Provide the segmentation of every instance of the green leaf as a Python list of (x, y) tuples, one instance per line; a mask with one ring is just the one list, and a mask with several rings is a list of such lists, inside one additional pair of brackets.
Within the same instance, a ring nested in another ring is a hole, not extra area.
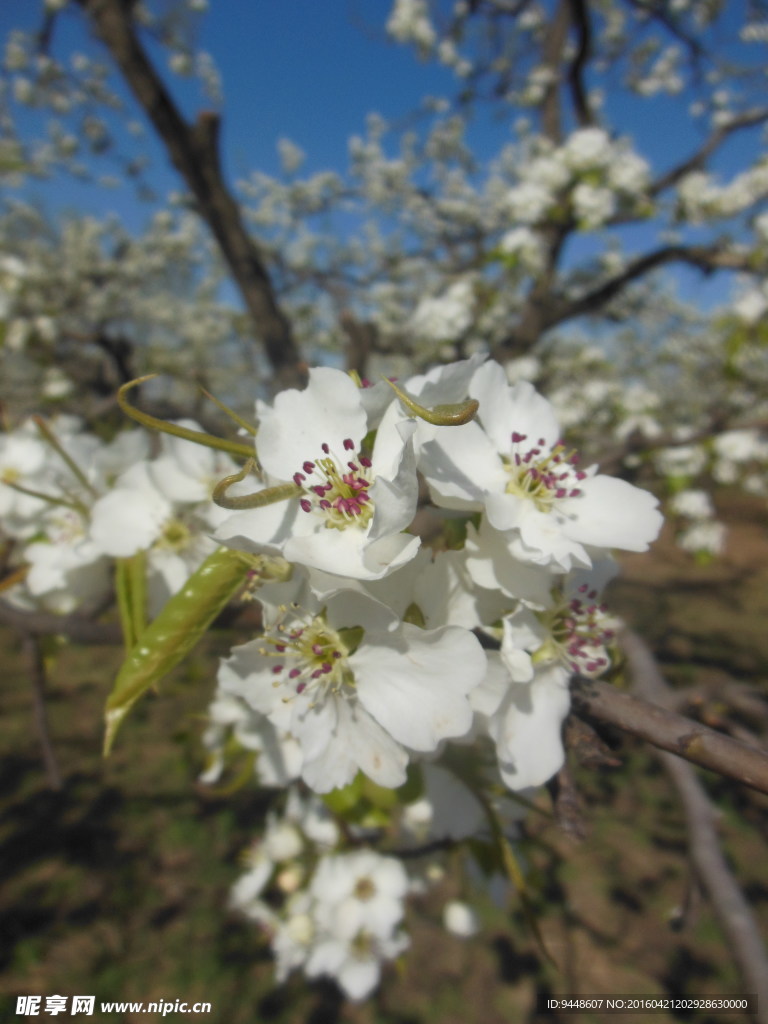
[(360, 771), (354, 778), (346, 787), (338, 788), (322, 795), (322, 799), (325, 804), (333, 813), (343, 816), (352, 810), (361, 800), (364, 776)]
[(226, 548), (220, 548), (206, 559), (180, 590), (166, 604), (158, 616), (146, 629), (127, 654), (106, 704), (104, 753), (109, 754), (119, 726), (132, 705), (152, 686), (156, 684), (188, 654), (229, 601), (245, 583), (252, 562), (246, 556)]

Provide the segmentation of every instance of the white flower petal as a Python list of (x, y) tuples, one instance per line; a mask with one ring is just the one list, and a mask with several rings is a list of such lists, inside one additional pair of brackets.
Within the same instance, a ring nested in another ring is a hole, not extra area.
[(585, 481), (583, 485), (583, 494), (579, 497), (566, 499), (560, 503), (563, 513), (573, 518), (567, 530), (570, 536), (582, 544), (633, 551), (645, 551), (658, 534), (663, 521), (655, 495), (619, 479), (601, 475)]
[(349, 658), (355, 674), (360, 702), (394, 739), (415, 750), (434, 751), (441, 739), (465, 735), (471, 726), (472, 714), (467, 695), (484, 677), (486, 669), (485, 654), (473, 634), (458, 627), (447, 627), (427, 632), (405, 623), (399, 648), (393, 647), (390, 638), (366, 634), (365, 643)]
[(328, 715), (308, 718), (300, 734), (305, 756), (302, 777), (315, 792), (324, 793), (349, 784), (360, 769), (376, 783), (387, 788), (395, 788), (405, 783), (408, 758), (403, 748), (377, 724), (363, 708), (339, 697), (334, 703), (334, 728), (324, 736), (324, 743), (318, 743), (315, 749), (307, 747), (308, 732), (321, 726)]
[(163, 525), (172, 516), (172, 507), (165, 497), (155, 490), (148, 487), (138, 490), (129, 490), (123, 487), (118, 487), (97, 501), (93, 506), (91, 522), (91, 538), (102, 553), (117, 557), (126, 557), (151, 546), (160, 536)]
[(511, 684), (509, 693), (493, 722), (490, 731), (496, 742), (500, 770), (505, 783), (514, 791), (543, 784), (559, 770), (565, 760), (561, 734), (562, 724), (570, 708), (569, 672), (559, 665), (548, 665), (537, 668), (533, 682), (526, 684)]
[(302, 391), (291, 389), (278, 393), (272, 407), (262, 403), (258, 404), (259, 427), (257, 442), (258, 457), (265, 470), (277, 479), (290, 480), (295, 472), (300, 471), (304, 462), (321, 456), (321, 444), (328, 444), (332, 452), (340, 455), (344, 454), (343, 440), (349, 438), (354, 442), (356, 451), (366, 432), (366, 417), (360, 397), (360, 390), (348, 375), (337, 369), (321, 367), (310, 370), (308, 387)]

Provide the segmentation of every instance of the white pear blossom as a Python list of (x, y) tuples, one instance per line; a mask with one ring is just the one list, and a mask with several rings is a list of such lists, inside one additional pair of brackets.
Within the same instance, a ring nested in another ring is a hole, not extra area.
[(593, 185), (586, 182), (580, 182), (573, 190), (571, 197), (575, 216), (580, 225), (588, 230), (605, 224), (616, 211), (617, 205), (616, 194), (609, 188)]
[(223, 476), (232, 474), (236, 468), (231, 459), (221, 453), (175, 437), (163, 437), (163, 450), (157, 459), (137, 462), (118, 477), (112, 490), (95, 502), (91, 514), (90, 537), (99, 553), (115, 557), (128, 557), (142, 550), (148, 550), (149, 592), (150, 612), (156, 613), (169, 596), (178, 591), (191, 574), (218, 546), (210, 535), (227, 514), (212, 502), (211, 493), (214, 486)]
[(643, 551), (656, 536), (662, 522), (654, 496), (623, 481), (597, 474), (597, 467), (580, 470), (577, 456), (563, 444), (553, 408), (527, 381), (510, 386), (500, 365), (488, 362), (474, 374), (469, 394), (479, 401), (478, 421), (450, 429), (450, 435), (439, 434), (421, 447), (419, 464), (437, 504), (466, 511), (484, 510), (491, 527), (506, 534), (512, 555), (521, 561), (568, 571), (574, 565), (590, 566), (587, 546)]
[(489, 669), (483, 684), (470, 696), (481, 726), (495, 743), (502, 779), (513, 791), (541, 785), (560, 769), (565, 758), (560, 730), (570, 707), (569, 680), (574, 673), (592, 677), (602, 674), (611, 664), (607, 648), (612, 643), (619, 624), (599, 601), (599, 591), (617, 569), (612, 559), (603, 558), (591, 572), (576, 571), (566, 578), (559, 593), (547, 608), (535, 611), (522, 602), (502, 619), (502, 639), (500, 655), (489, 658)]
[(414, 336), (435, 341), (449, 341), (458, 338), (470, 327), (473, 317), (474, 295), (472, 282), (466, 279), (453, 282), (442, 295), (435, 297), (424, 297), (419, 302), (407, 325), (408, 329)]
[(499, 769), (504, 782), (513, 792), (542, 785), (560, 769), (565, 759), (561, 734), (562, 724), (570, 708), (569, 678), (571, 672), (559, 662), (551, 661), (534, 666), (531, 678), (523, 682), (514, 682), (500, 660), (489, 659), (489, 672), (483, 684), (473, 695), (473, 702), (480, 720), (496, 747)]
[(677, 543), (685, 550), (693, 554), (719, 555), (724, 551), (727, 534), (726, 527), (722, 523), (712, 520), (703, 520), (694, 523), (678, 536)]
[(302, 777), (317, 793), (348, 785), (359, 769), (382, 786), (393, 788), (403, 784), (410, 751), (433, 752), (443, 738), (464, 735), (471, 728), (472, 716), (468, 695), (485, 675), (485, 655), (476, 638), (466, 630), (451, 626), (426, 631), (399, 620), (390, 609), (354, 591), (329, 597), (323, 611), (303, 612), (285, 608), (283, 619), (258, 639), (235, 649), (219, 671), (220, 690), (241, 696), (254, 708), (297, 739), (303, 754)]
[(607, 167), (613, 158), (613, 154), (611, 141), (605, 130), (595, 127), (591, 127), (578, 130), (571, 134), (563, 147), (562, 153), (565, 164), (573, 171), (582, 172)]
[(478, 933), (480, 926), (477, 915), (470, 905), (462, 901), (454, 900), (446, 904), (443, 909), (443, 924), (447, 931), (460, 938), (470, 938)]
[(519, 227), (506, 232), (502, 237), (499, 243), (499, 249), (506, 255), (516, 258), (521, 268), (527, 273), (536, 274), (543, 269), (545, 261), (545, 250), (541, 239), (532, 229), (525, 227)]
[(226, 753), (231, 737), (243, 749), (257, 753), (254, 770), (260, 784), (266, 787), (285, 787), (291, 782), (299, 778), (302, 762), (301, 747), (291, 734), (278, 728), (268, 719), (254, 711), (243, 698), (231, 693), (217, 693), (208, 708), (207, 714), (209, 723), (202, 737), (208, 756), (206, 767), (200, 777), (201, 782), (209, 784), (219, 780), (226, 763)]
[(290, 561), (345, 578), (378, 580), (415, 557), (420, 539), (401, 532), (412, 522), (419, 490), (410, 438), (416, 428), (412, 423), (394, 422), (380, 425), (370, 457), (360, 449), (369, 429), (362, 390), (343, 372), (327, 368), (312, 369), (308, 387), (303, 391), (287, 390), (278, 395), (273, 406), (258, 403), (259, 427), (257, 441), (260, 462), (272, 481), (292, 481), (303, 489), (300, 496), (279, 504), (231, 514), (215, 533), (219, 541), (239, 549), (277, 551)]
[(707, 492), (700, 489), (686, 489), (675, 494), (669, 504), (670, 510), (677, 515), (692, 519), (701, 520), (711, 518), (714, 514), (714, 508), (711, 497)]
[(396, 958), (409, 944), (407, 936), (398, 929), (404, 913), (404, 900), (408, 890), (408, 878), (401, 861), (366, 850), (354, 853), (325, 857), (320, 861), (309, 890), (314, 899), (313, 914), (316, 930), (313, 946), (305, 965), (305, 973), (310, 977), (324, 974), (332, 976), (351, 999), (358, 1000), (368, 995), (379, 981), (382, 960)]

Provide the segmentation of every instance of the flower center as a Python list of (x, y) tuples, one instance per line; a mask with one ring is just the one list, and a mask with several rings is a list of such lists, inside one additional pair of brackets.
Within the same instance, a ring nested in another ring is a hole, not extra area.
[(259, 654), (278, 658), (278, 662), (271, 670), (277, 682), (287, 682), (299, 694), (310, 688), (317, 692), (316, 702), (328, 696), (351, 696), (355, 686), (354, 676), (347, 659), (362, 638), (362, 629), (355, 627), (338, 631), (329, 627), (320, 615), (306, 621), (287, 626), (281, 621), (263, 636), (266, 646), (259, 648)]
[(46, 527), (48, 538), (52, 543), (65, 545), (74, 544), (84, 539), (86, 535), (85, 525), (82, 518), (75, 510), (60, 508), (49, 518)]
[[(331, 453), (328, 443), (323, 443), (321, 447), (324, 454), (320, 459), (304, 461), (301, 471), (296, 472), (293, 477), (294, 482), (303, 489), (304, 495), (300, 502), (301, 508), (308, 513), (313, 512), (321, 514), (325, 519), (326, 528), (344, 529), (350, 526), (366, 528), (372, 517), (374, 508), (369, 492), (372, 482), (370, 478), (371, 461), (367, 456), (359, 455), (347, 461), (342, 469), (341, 460)], [(348, 438), (343, 441), (345, 452), (352, 452), (355, 448), (353, 441)]]
[(589, 589), (587, 583), (578, 588), (581, 595), (561, 604), (547, 614), (547, 619), (551, 636), (551, 647), (547, 653), (565, 663), (572, 672), (587, 676), (600, 675), (610, 664), (605, 647), (613, 641), (615, 621), (609, 615), (605, 604), (597, 603), (597, 591)]
[(356, 882), (354, 890), (354, 897), (360, 901), (365, 902), (370, 900), (376, 895), (376, 889), (375, 885), (371, 879), (367, 877), (362, 877)]
[(588, 474), (575, 468), (578, 462), (578, 456), (575, 451), (568, 452), (561, 442), (549, 448), (543, 438), (539, 439), (536, 445), (529, 445), (527, 435), (512, 431), (511, 438), (512, 445), (510, 456), (502, 457), (509, 479), (505, 489), (507, 493), (532, 500), (540, 511), (549, 512), (556, 500), (577, 497), (583, 492), (575, 484), (585, 479)]
[(186, 550), (192, 543), (192, 532), (186, 524), (177, 519), (170, 519), (164, 525), (161, 533), (153, 546), (158, 549), (180, 552)]

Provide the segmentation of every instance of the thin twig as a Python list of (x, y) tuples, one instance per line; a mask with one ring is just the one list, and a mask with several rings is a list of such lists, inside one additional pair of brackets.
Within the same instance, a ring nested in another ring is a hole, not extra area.
[(22, 646), (28, 666), (32, 685), (33, 701), (33, 717), (50, 790), (60, 791), (63, 787), (63, 780), (51, 739), (46, 704), (46, 674), (44, 660), (37, 637), (29, 632), (21, 632)]

